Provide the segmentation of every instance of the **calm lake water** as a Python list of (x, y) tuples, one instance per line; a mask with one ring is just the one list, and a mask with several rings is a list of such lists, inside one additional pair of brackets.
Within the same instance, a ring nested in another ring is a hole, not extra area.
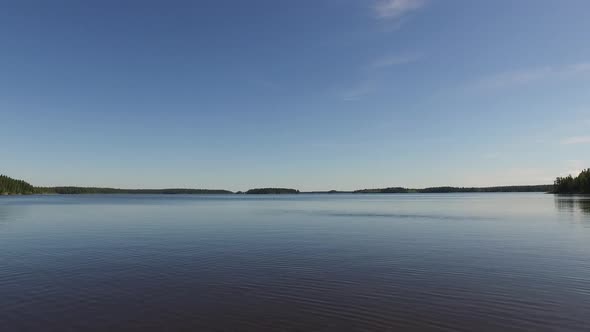
[(0, 330), (5, 331), (356, 331), (590, 331), (590, 198), (511, 193), (507, 194), (430, 194), (251, 196), (99, 195), (0, 197)]

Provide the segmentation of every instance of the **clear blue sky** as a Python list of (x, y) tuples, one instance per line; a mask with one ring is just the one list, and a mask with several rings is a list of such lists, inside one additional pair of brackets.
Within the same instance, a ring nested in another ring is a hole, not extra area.
[(302, 190), (347, 189), (393, 186), (421, 187), (443, 185), (459, 186), (550, 183), (556, 177), (590, 165), (590, 0), (455, 1), (431, 0), (333, 0), (87, 1), (14, 1), (0, 1), (0, 172), (39, 185), (69, 185), (131, 187), (175, 187), (243, 189), (268, 186), (294, 187)]

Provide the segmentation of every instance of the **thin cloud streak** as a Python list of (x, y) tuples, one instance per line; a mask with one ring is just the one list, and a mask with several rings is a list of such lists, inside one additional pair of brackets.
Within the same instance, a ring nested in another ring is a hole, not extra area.
[(394, 20), (399, 19), (408, 13), (414, 11), (418, 10), (425, 6), (427, 1), (425, 0), (380, 0), (375, 4), (374, 9), (377, 17), (384, 19), (392, 19)]
[(360, 82), (359, 82), (357, 86), (348, 89), (341, 92), (340, 95), (341, 99), (345, 101), (356, 101), (360, 100), (364, 96), (370, 94), (374, 89), (374, 82), (371, 80), (365, 80)]
[(589, 144), (590, 142), (590, 136), (573, 136), (575, 137), (570, 137), (566, 138), (561, 141), (561, 144), (567, 145), (578, 144)]
[(484, 78), (481, 80), (479, 86), (489, 88), (502, 88), (525, 85), (536, 82), (550, 80), (556, 80), (567, 79), (586, 75), (590, 75), (590, 62), (581, 62), (583, 63), (578, 63), (560, 66), (546, 66), (502, 73)]
[(394, 66), (406, 64), (411, 63), (417, 61), (422, 57), (421, 54), (400, 54), (396, 55), (391, 55), (384, 57), (378, 59), (369, 65), (369, 68), (374, 69), (384, 68)]
[(390, 67), (403, 65), (414, 62), (421, 58), (421, 54), (413, 53), (408, 53), (406, 54), (391, 55), (376, 59), (376, 60), (368, 64), (365, 68), (365, 79), (360, 81), (354, 86), (344, 90), (339, 93), (342, 100), (347, 101), (355, 101), (359, 100), (364, 96), (371, 94), (377, 87), (379, 80), (376, 76), (379, 70)]

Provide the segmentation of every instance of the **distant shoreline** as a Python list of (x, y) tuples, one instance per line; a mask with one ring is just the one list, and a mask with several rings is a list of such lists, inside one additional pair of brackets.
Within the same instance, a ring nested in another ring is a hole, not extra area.
[[(586, 191), (568, 191), (563, 189), (578, 188), (570, 184), (584, 178), (588, 171), (584, 171), (578, 178), (558, 178), (556, 184), (500, 186), (484, 187), (454, 187), (450, 186), (432, 187), (418, 189), (401, 187), (395, 187), (364, 189), (348, 191), (329, 190), (325, 191), (310, 191), (304, 192), (291, 188), (258, 188), (250, 189), (244, 192), (240, 191), (236, 192), (222, 189), (201, 189), (179, 188), (151, 189), (126, 189), (122, 188), (66, 186), (50, 187), (36, 187), (22, 180), (14, 179), (4, 175), (0, 175), (0, 195), (58, 194), (62, 195), (75, 194), (161, 194), (216, 195), (222, 194), (229, 195), (233, 194), (238, 195), (279, 195), (288, 194), (292, 195), (303, 194), (401, 194), (424, 193), (490, 193), (513, 192), (541, 192), (559, 194), (584, 194)], [(578, 187), (583, 188), (580, 184)]]
[(2, 175), (0, 186), (0, 195), (29, 195), (33, 194), (52, 195), (93, 194), (157, 194), (176, 195), (180, 194), (191, 195), (274, 195), (321, 194), (392, 194), (433, 193), (477, 193), (510, 192), (553, 192), (553, 185), (504, 186), (488, 187), (434, 187), (419, 189), (414, 189), (399, 187), (394, 187), (371, 189), (365, 189), (350, 191), (339, 191), (335, 190), (323, 191), (314, 191), (302, 192), (296, 189), (286, 188), (259, 188), (251, 189), (245, 192), (233, 192), (228, 190), (218, 189), (199, 189), (177, 188), (155, 189), (132, 189), (89, 187), (63, 186), (57, 187), (35, 187), (22, 180), (16, 180)]

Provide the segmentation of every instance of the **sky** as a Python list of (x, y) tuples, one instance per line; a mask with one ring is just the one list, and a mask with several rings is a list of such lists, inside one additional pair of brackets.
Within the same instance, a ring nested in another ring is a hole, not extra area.
[(0, 172), (40, 186), (65, 185), (147, 188), (177, 187), (243, 190), (255, 187), (289, 187), (304, 190), (344, 190), (398, 186), (411, 187), (517, 185), (551, 183), (555, 177), (575, 173), (590, 166), (590, 1), (584, 0), (463, 0), (321, 0), (65, 1), (0, 0)]

